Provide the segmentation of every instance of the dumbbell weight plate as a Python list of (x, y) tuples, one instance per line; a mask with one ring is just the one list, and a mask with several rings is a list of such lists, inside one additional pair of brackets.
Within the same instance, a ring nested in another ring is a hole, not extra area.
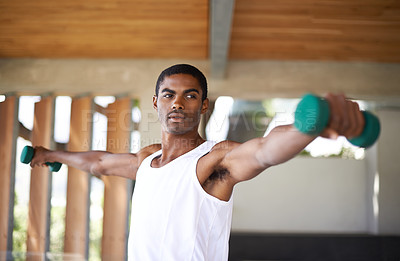
[(32, 159), (34, 154), (34, 150), (33, 147), (29, 146), (25, 146), (22, 151), (20, 158), (20, 161), (25, 164), (26, 164), (30, 163)]
[(374, 115), (367, 111), (362, 111), (365, 121), (364, 129), (361, 135), (355, 138), (349, 140), (350, 143), (357, 146), (367, 148), (373, 145), (378, 138), (380, 133), (380, 123), (378, 118)]
[(329, 121), (330, 113), (329, 105), (327, 101), (323, 98), (316, 96), (312, 94), (305, 94), (299, 103), (296, 109), (294, 126), (301, 132), (310, 135), (319, 135), (324, 129), (327, 125)]

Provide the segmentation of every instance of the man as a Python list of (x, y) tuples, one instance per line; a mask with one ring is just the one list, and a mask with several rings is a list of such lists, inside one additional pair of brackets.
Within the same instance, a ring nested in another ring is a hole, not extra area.
[[(153, 100), (153, 106), (157, 110), (162, 129), (161, 144), (156, 144), (143, 148), (136, 154), (114, 154), (100, 151), (78, 152), (50, 151), (37, 146), (31, 166), (43, 165), (47, 162), (60, 162), (97, 175), (112, 175), (137, 180), (132, 201), (132, 211), (130, 235), (128, 246), (128, 260), (144, 261), (149, 260), (212, 260), (219, 261), (228, 259), (228, 243), (230, 231), (232, 211), (232, 194), (234, 186), (240, 182), (252, 179), (269, 167), (282, 163), (292, 158), (305, 148), (315, 138), (301, 133), (291, 125), (277, 127), (266, 137), (253, 139), (242, 144), (230, 141), (225, 141), (218, 143), (203, 140), (197, 132), (201, 114), (207, 113), (209, 102), (207, 98), (207, 84), (204, 75), (196, 68), (189, 65), (182, 64), (169, 67), (159, 75)], [(347, 100), (341, 95), (327, 95), (332, 114), (328, 127), (320, 134), (325, 137), (335, 138), (341, 134), (349, 138), (362, 134), (364, 119), (356, 103)]]

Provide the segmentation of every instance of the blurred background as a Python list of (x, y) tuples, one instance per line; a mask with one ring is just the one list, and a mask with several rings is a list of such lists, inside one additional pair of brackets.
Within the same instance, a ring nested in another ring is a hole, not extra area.
[(205, 138), (218, 141), (228, 139), (243, 142), (251, 138), (264, 136), (275, 126), (292, 123), (296, 105), (303, 94), (310, 92), (320, 95), (330, 92), (343, 93), (380, 118), (381, 134), (377, 144), (367, 149), (354, 147), (343, 138), (333, 141), (318, 138), (295, 159), (270, 169), (253, 180), (240, 184), (235, 188), (230, 260), (400, 260), (400, 166), (398, 129), (400, 125), (400, 2), (396, 0), (209, 0), (167, 0), (90, 0), (52, 1), (0, 0), (0, 260), (125, 260), (129, 227), (130, 201), (135, 182), (113, 177), (95, 177), (64, 165), (59, 172), (49, 175), (48, 168), (32, 169), (18, 161), (24, 145), (42, 145), (52, 149), (66, 149), (75, 151), (104, 150), (115, 152), (137, 152), (141, 147), (160, 141), (160, 127), (151, 102), (157, 77), (163, 69), (177, 63), (189, 63), (199, 68), (208, 78), (211, 109), (203, 118), (199, 131)]

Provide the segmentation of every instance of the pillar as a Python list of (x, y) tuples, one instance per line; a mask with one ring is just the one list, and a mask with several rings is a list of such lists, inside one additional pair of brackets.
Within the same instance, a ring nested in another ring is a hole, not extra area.
[[(128, 180), (123, 178), (107, 176), (102, 178), (105, 186), (104, 201), (103, 236), (102, 241), (102, 260), (125, 260), (126, 250), (126, 243), (128, 232), (127, 222), (128, 216)], [(126, 153), (130, 151), (131, 115), (131, 111), (132, 103), (130, 98), (120, 98), (108, 106), (107, 111), (108, 122), (107, 143), (107, 151), (115, 153)]]
[[(86, 260), (88, 257), (88, 251), (89, 211), (90, 203), (89, 199), (90, 189), (90, 174), (72, 167), (68, 167), (67, 199), (65, 225), (64, 252), (77, 254)], [(71, 113), (70, 136), (68, 147), (68, 151), (87, 151), (91, 149), (92, 114), (92, 101), (91, 97), (83, 97), (81, 98), (73, 98), (71, 106)]]
[[(47, 230), (49, 219), (48, 205), (49, 201), (49, 186), (51, 183), (49, 172), (49, 168), (45, 167), (34, 167), (31, 172), (29, 209), (27, 239), (27, 250), (28, 254), (35, 254), (35, 258), (28, 258), (30, 259), (41, 260), (41, 256), (46, 252), (46, 245), (49, 234)], [(53, 125), (53, 120), (54, 102), (53, 97), (46, 97), (35, 104), (34, 117), (34, 121), (32, 133), (32, 142), (33, 146), (42, 146), (48, 148), (51, 146), (51, 141)]]
[(0, 261), (5, 259), (4, 253), (8, 250), (10, 251), (12, 247), (12, 226), (14, 191), (15, 153), (17, 131), (18, 99), (14, 96), (9, 96), (5, 101), (0, 103), (0, 161), (0, 219)]

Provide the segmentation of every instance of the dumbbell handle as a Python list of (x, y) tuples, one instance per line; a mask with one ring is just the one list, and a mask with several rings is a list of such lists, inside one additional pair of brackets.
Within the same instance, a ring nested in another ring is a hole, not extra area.
[[(329, 122), (330, 114), (329, 104), (327, 100), (321, 97), (316, 96), (312, 94), (307, 94), (303, 96), (296, 109), (294, 126), (301, 132), (310, 135), (319, 135), (326, 127)], [(364, 129), (360, 136), (350, 139), (349, 142), (357, 146), (366, 148), (372, 146), (378, 138), (380, 133), (380, 123), (378, 118), (374, 115), (367, 111), (362, 111), (365, 121)]]
[[(25, 146), (21, 154), (20, 161), (23, 163), (28, 164), (31, 162), (35, 152), (33, 147), (29, 146)], [(45, 164), (47, 165), (52, 172), (58, 172), (60, 169), (62, 165), (61, 163), (57, 162), (46, 162)]]

